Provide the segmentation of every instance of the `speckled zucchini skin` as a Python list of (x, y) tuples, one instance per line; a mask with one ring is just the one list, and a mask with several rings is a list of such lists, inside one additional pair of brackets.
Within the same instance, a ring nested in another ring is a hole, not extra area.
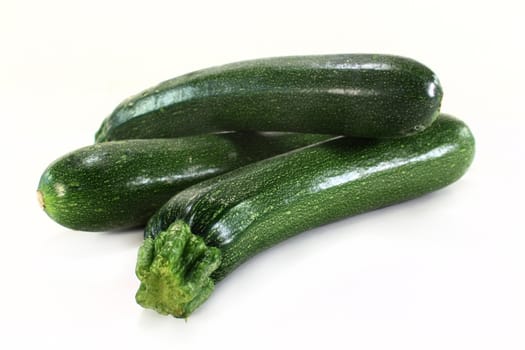
[(285, 133), (261, 134), (257, 133), (227, 133), (223, 134), (195, 136), (171, 139), (130, 140), (102, 143), (82, 148), (66, 155), (52, 163), (41, 176), (38, 191), (41, 204), (48, 215), (58, 223), (71, 229), (87, 231), (101, 231), (126, 228), (145, 224), (151, 215), (167, 200), (179, 191), (198, 182), (247, 164), (265, 158), (326, 139), (326, 135), (293, 134)]
[(241, 263), (258, 252), (300, 232), (349, 216), (416, 197), (443, 187), (459, 179), (471, 164), (474, 154), (474, 139), (468, 127), (462, 122), (449, 116), (442, 116), (426, 131), (409, 137), (384, 140), (338, 138), (267, 159), (251, 164), (210, 180), (199, 183), (181, 192), (168, 201), (149, 221), (145, 231), (146, 238), (155, 237), (177, 220), (187, 223), (193, 234), (202, 237), (207, 246), (219, 248), (222, 254), (220, 266), (210, 277), (216, 281), (220, 280)]
[(431, 124), (438, 114), (442, 96), (442, 89), (435, 74), (425, 66), (411, 59), (396, 56), (363, 54), (341, 54), (337, 55), (283, 57), (252, 60), (201, 70), (166, 81), (122, 102), (103, 123), (96, 135), (96, 142), (125, 139), (148, 138), (163, 138), (227, 130), (246, 131), (282, 131), (347, 135), (362, 137), (390, 137), (405, 136), (422, 130)]

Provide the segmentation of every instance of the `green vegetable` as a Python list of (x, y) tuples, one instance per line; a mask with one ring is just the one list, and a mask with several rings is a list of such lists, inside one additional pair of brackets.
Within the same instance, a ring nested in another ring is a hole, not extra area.
[(145, 231), (146, 239), (139, 251), (136, 272), (141, 284), (136, 296), (137, 302), (145, 307), (178, 317), (187, 317), (211, 294), (215, 282), (219, 281), (245, 260), (264, 249), (305, 230), (342, 218), (416, 197), (443, 187), (459, 179), (470, 165), (474, 154), (474, 139), (468, 128), (463, 122), (448, 116), (441, 116), (427, 131), (409, 137), (385, 140), (337, 138), (254, 163), (195, 185), (181, 192), (168, 201), (149, 221)]
[(207, 135), (170, 139), (133, 140), (109, 142), (85, 147), (68, 154), (52, 163), (45, 171), (41, 177), (37, 192), (41, 204), (51, 218), (62, 225), (76, 230), (97, 231), (126, 228), (145, 224), (151, 215), (166, 201), (176, 193), (189, 186), (203, 180), (234, 169), (243, 165), (326, 139), (325, 135), (278, 133), (269, 134), (247, 133), (223, 133), (225, 134)]
[(282, 131), (347, 135), (362, 137), (391, 137), (404, 136), (422, 130), (431, 124), (438, 114), (442, 96), (442, 89), (435, 74), (422, 64), (407, 58), (384, 55), (356, 54), (284, 57), (245, 61), (201, 70), (166, 81), (122, 102), (103, 123), (96, 135), (96, 142), (124, 139), (145, 138), (165, 138), (227, 130)]

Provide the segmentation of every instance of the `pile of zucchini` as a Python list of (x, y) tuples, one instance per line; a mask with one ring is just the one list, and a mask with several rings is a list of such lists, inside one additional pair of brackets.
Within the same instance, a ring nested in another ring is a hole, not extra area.
[(186, 318), (208, 298), (217, 283), (248, 258), (298, 233), (339, 219), (413, 198), (446, 186), (460, 178), (471, 164), (474, 154), (474, 139), (468, 127), (460, 120), (440, 113), (442, 88), (435, 74), (425, 66), (410, 59), (387, 55), (347, 54), (340, 55), (286, 57), (254, 60), (205, 69), (169, 80), (123, 101), (103, 122), (96, 135), (96, 143), (63, 156), (51, 164), (41, 177), (37, 192), (40, 205), (53, 220), (73, 230), (102, 231), (145, 226), (145, 241), (139, 250), (136, 273), (141, 282), (136, 298), (138, 304), (165, 314)]

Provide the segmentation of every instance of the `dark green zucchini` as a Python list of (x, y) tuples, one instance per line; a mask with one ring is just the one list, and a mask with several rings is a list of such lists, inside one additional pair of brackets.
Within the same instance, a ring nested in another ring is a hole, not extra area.
[(430, 69), (411, 59), (386, 55), (357, 54), (287, 57), (271, 58), (240, 62), (201, 70), (166, 81), (122, 102), (103, 123), (96, 135), (96, 142), (113, 140), (143, 138), (164, 138), (228, 130), (245, 131), (280, 131), (352, 135), (360, 137), (390, 137), (405, 136), (422, 130), (431, 124), (438, 114), (442, 96), (442, 90), (437, 78)]
[(126, 228), (145, 224), (148, 219), (162, 204), (179, 191), (195, 183), (258, 160), (326, 139), (326, 135), (279, 133), (268, 134), (250, 133), (225, 133), (170, 139), (132, 140), (110, 142), (89, 146), (70, 153), (51, 164), (42, 175), (38, 188), (38, 196), (41, 204), (48, 215), (58, 223), (72, 229), (88, 231), (100, 231)]
[(147, 308), (152, 308), (163, 314), (171, 314), (177, 317), (186, 317), (212, 293), (215, 282), (219, 281), (245, 260), (262, 250), (305, 230), (342, 218), (416, 197), (443, 187), (460, 178), (470, 165), (474, 154), (474, 138), (465, 123), (448, 116), (441, 116), (427, 131), (409, 137), (385, 140), (338, 138), (313, 145), (242, 167), (231, 172), (197, 184), (181, 192), (168, 201), (149, 221), (145, 231), (146, 240), (139, 251), (136, 272), (141, 284), (136, 296), (137, 302)]

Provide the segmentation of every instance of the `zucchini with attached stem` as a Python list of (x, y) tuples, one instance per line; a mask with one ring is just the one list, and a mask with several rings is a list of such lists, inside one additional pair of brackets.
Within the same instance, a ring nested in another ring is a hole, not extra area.
[(164, 138), (228, 130), (245, 131), (280, 131), (348, 135), (362, 137), (392, 137), (405, 136), (422, 130), (429, 126), (438, 115), (442, 96), (442, 88), (435, 74), (425, 66), (411, 59), (395, 56), (371, 54), (342, 54), (338, 55), (303, 56), (270, 58), (239, 62), (193, 72), (161, 83), (122, 102), (102, 124), (96, 135), (96, 142), (124, 139), (147, 138)]
[(326, 139), (327, 135), (280, 133), (222, 133), (224, 134), (206, 135), (169, 139), (131, 140), (110, 142), (93, 145), (74, 151), (57, 160), (48, 167), (41, 177), (37, 193), (40, 204), (49, 216), (58, 223), (71, 229), (89, 231), (102, 231), (126, 228), (145, 224), (151, 215), (176, 193), (189, 186), (203, 180), (265, 158)]
[(195, 185), (181, 192), (168, 201), (149, 221), (145, 231), (145, 241), (139, 251), (136, 272), (141, 284), (136, 296), (137, 302), (144, 307), (177, 317), (187, 317), (210, 295), (216, 282), (221, 280), (241, 263), (255, 254), (302, 231), (342, 218), (416, 197), (443, 187), (459, 179), (469, 167), (474, 155), (474, 138), (465, 123), (448, 116), (441, 116), (427, 131), (409, 137), (385, 140), (338, 138), (309, 146), (248, 165), (228, 173)]

